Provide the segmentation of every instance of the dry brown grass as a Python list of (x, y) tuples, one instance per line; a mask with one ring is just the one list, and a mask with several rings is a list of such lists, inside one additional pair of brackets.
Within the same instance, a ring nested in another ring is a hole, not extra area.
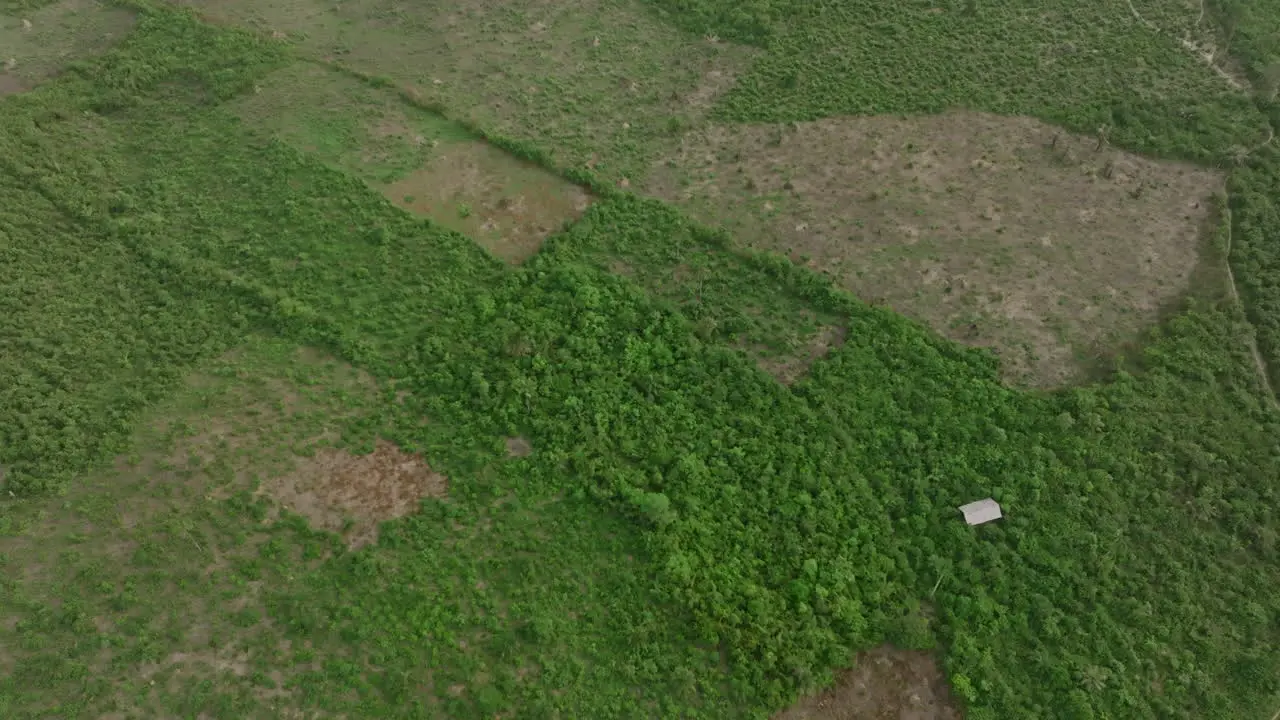
[(534, 254), (549, 235), (581, 216), (590, 205), (591, 197), (581, 188), (481, 141), (471, 141), (442, 146), (425, 166), (403, 178), (380, 188), (392, 202), (470, 237), (497, 257), (513, 263), (522, 262)]
[(685, 205), (707, 222), (728, 224), (743, 241), (790, 254), (796, 260), (833, 273), (844, 286), (870, 302), (882, 303), (928, 324), (952, 339), (994, 349), (1001, 357), (1008, 379), (1016, 383), (1050, 388), (1079, 380), (1093, 357), (1104, 356), (1135, 337), (1186, 290), (1199, 256), (1200, 235), (1211, 209), (1210, 197), (1224, 183), (1220, 173), (1184, 164), (1154, 161), (1112, 149), (1095, 138), (1071, 136), (1036, 120), (953, 111), (939, 116), (842, 118), (790, 125), (716, 127), (689, 135), (678, 153), (655, 164), (644, 190)]
[(805, 698), (790, 708), (775, 715), (773, 720), (959, 720), (961, 713), (952, 704), (948, 687), (932, 656), (926, 653), (899, 650), (886, 646), (860, 654), (854, 668), (841, 674), (834, 686), (818, 694)]
[(433, 471), (421, 457), (406, 453), (390, 443), (380, 440), (371, 454), (353, 455), (343, 450), (321, 448), (312, 458), (300, 459), (296, 471), (265, 480), (261, 489), (287, 509), (305, 517), (313, 527), (342, 533), (353, 549), (375, 542), (379, 523), (416, 512), (423, 497), (446, 497), (448, 484), (444, 476)]

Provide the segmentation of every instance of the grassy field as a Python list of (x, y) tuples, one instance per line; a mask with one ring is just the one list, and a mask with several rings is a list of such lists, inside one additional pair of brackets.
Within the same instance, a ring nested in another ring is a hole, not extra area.
[[(1278, 7), (1156, 0), (1120, 4), (963, 2), (876, 4), (590, 0), (559, 3), (210, 2), (175, 4), (17, 1), (0, 8), (0, 308), (0, 717), (743, 718), (1260, 718), (1280, 709), (1280, 444), (1280, 335), (1280, 148), (1269, 140), (1280, 118), (1272, 80)], [(1001, 523), (969, 528), (955, 506), (991, 495), (1005, 507)]]

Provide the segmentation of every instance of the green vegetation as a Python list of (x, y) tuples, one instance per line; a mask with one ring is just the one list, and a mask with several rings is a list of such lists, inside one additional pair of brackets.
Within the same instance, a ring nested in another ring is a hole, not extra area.
[(1146, 151), (1205, 160), (1221, 158), (1232, 145), (1258, 142), (1263, 126), (1250, 100), (1233, 90), (1202, 61), (1172, 40), (1191, 28), (1196, 17), (1179, 2), (1139, 2), (1143, 20), (1136, 19), (1124, 3), (1082, 3), (1066, 0), (1038, 4), (1034, 9), (1012, 2), (979, 0), (930, 3), (795, 3), (783, 0), (742, 4), (733, 0), (651, 0), (701, 30), (763, 42), (769, 50), (722, 101), (714, 116), (732, 122), (809, 120), (843, 114), (930, 113), (958, 106), (1011, 115), (1033, 115), (1087, 134), (1106, 126), (1112, 142)]
[(1257, 87), (1258, 92), (1264, 99), (1274, 101), (1276, 92), (1280, 89), (1280, 5), (1272, 0), (1260, 0), (1256, 2), (1241, 2), (1237, 0), (1210, 0), (1206, 4), (1217, 22), (1224, 45), (1244, 63), (1246, 71)]
[(1265, 359), (1273, 387), (1280, 378), (1280, 245), (1277, 241), (1277, 234), (1280, 230), (1280, 149), (1267, 147), (1258, 151), (1248, 165), (1235, 172), (1231, 181), (1233, 244), (1231, 261), (1236, 270), (1238, 286), (1257, 332), (1258, 346)]
[[(41, 514), (42, 505), (11, 505), (4, 520), (6, 573), (0, 609), (21, 619), (4, 636), (19, 661), (0, 680), (0, 707), (7, 717), (97, 717), (114, 710), (152, 716), (280, 717), (280, 706), (383, 717), (486, 717), (512, 707), (532, 716), (621, 716), (636, 704), (672, 710), (704, 705), (708, 717), (730, 716), (719, 668), (681, 625), (669, 623), (647, 580), (640, 532), (623, 518), (603, 515), (587, 501), (562, 498), (560, 483), (532, 482), (527, 467), (482, 451), (450, 463), (457, 469), (484, 458), (488, 469), (468, 474), (447, 503), (430, 502), (420, 515), (398, 524), (374, 553), (347, 554), (335, 538), (310, 531), (300, 517), (287, 515), (273, 522), (270, 505), (228, 482), (240, 473), (288, 470), (295, 452), (310, 455), (323, 428), (339, 428), (349, 444), (397, 425), (396, 409), (340, 364), (297, 355), (289, 341), (250, 338), (235, 354), (198, 365), (195, 382), (141, 418), (136, 454), (126, 465), (83, 478), (56, 507), (53, 526)], [(418, 426), (411, 447), (459, 446)]]
[(398, 180), (419, 167), (432, 155), (432, 149), (440, 145), (473, 139), (470, 133), (436, 115), (396, 101), (398, 97), (351, 76), (316, 65), (298, 63), (279, 70), (258, 83), (253, 94), (240, 97), (236, 103), (238, 114), (258, 127), (269, 130), (289, 143), (347, 171), (378, 184)]
[(1238, 150), (1234, 159), (1242, 167), (1233, 174), (1231, 184), (1234, 230), (1231, 262), (1237, 269), (1239, 287), (1258, 335), (1258, 345), (1265, 358), (1273, 386), (1280, 377), (1280, 300), (1280, 245), (1276, 242), (1280, 229), (1280, 149), (1275, 140), (1275, 129), (1280, 126), (1280, 5), (1274, 2), (1241, 3), (1222, 0), (1208, 3), (1222, 29), (1223, 39), (1241, 60), (1252, 83), (1256, 102), (1269, 119), (1272, 129), (1261, 144)]
[[(523, 268), (506, 268), (465, 237), (404, 214), (333, 159), (309, 155), (240, 120), (254, 87), (291, 59), (272, 39), (203, 25), (184, 13), (143, 7), (136, 31), (116, 50), (33, 92), (0, 100), (0, 462), (6, 494), (0, 517), (0, 715), (280, 717), (282, 707), (375, 717), (762, 717), (827, 679), (859, 649), (883, 642), (938, 649), (969, 718), (1264, 717), (1280, 697), (1279, 415), (1258, 384), (1244, 314), (1220, 283), (1205, 288), (1103, 384), (1049, 395), (1018, 392), (999, 384), (993, 356), (945, 342), (920, 326), (833, 289), (826, 280), (775, 256), (751, 254), (659, 203), (610, 192)], [(823, 38), (850, 31), (851, 11), (825, 8), (807, 25), (767, 7), (739, 22), (739, 36), (766, 37), (769, 53), (721, 108), (725, 118), (793, 118), (856, 110), (927, 110), (950, 100), (919, 90), (952, 82), (995, 110), (1033, 112), (1074, 125), (1115, 120), (1115, 141), (1205, 160), (1256, 135), (1262, 116), (1252, 101), (1207, 91), (1213, 73), (1161, 44), (1086, 18), (1112, 53), (1043, 87), (1014, 90), (1033, 70), (1025, 44), (984, 65), (935, 53), (951, 47), (896, 5), (880, 17), (898, 42), (847, 46), (889, 69), (911, 56), (939, 63), (870, 96)], [(368, 451), (378, 435), (423, 455), (450, 479), (450, 497), (383, 527), (380, 544), (354, 552), (252, 493), (259, 475), (280, 471), (327, 442)], [(1235, 273), (1253, 313), (1271, 317), (1276, 236), (1274, 154), (1258, 150), (1233, 177), (1232, 222), (1213, 238), (1206, 263), (1220, 263), (1230, 229)], [(847, 329), (847, 340), (791, 389), (777, 383), (735, 346), (745, 343), (788, 349), (823, 322)], [(1108, 103), (1149, 73), (1178, 86), (1121, 124)], [(960, 523), (955, 506), (990, 493), (1006, 506), (1006, 521), (974, 529)], [(978, 2), (990, 38), (1040, 42)], [(317, 346), (374, 378), (373, 388), (340, 363), (301, 362), (292, 349)], [(1142, 75), (1106, 80), (1097, 67), (1144, 53)], [(530, 457), (504, 458), (503, 437), (528, 438)], [(1190, 119), (1170, 109), (1204, 89), (1207, 98)], [(770, 90), (765, 80), (803, 65), (806, 74)], [(1280, 347), (1265, 323), (1258, 336), (1272, 358)], [(681, 22), (728, 17), (711, 6)]]
[[(73, 222), (40, 194), (22, 188), (17, 178), (7, 174), (0, 181), (5, 216), (0, 232), (4, 236), (2, 274), (6, 342), (0, 368), (5, 383), (0, 389), (0, 427), (4, 428), (0, 459), (10, 491), (46, 491), (58, 488), (106, 453), (119, 452), (121, 439), (129, 433), (132, 416), (162, 395), (194, 359), (223, 351), (236, 341), (243, 327), (223, 312), (225, 304), (159, 274), (155, 266), (143, 262), (126, 247)], [(53, 236), (57, 243), (43, 243), (37, 239)]]
[(823, 327), (839, 326), (843, 314), (815, 306), (773, 273), (773, 261), (731, 251), (727, 236), (694, 226), (656, 202), (639, 207), (604, 204), (556, 239), (554, 249), (561, 257), (585, 260), (599, 269), (625, 275), (651, 293), (675, 304), (702, 340), (748, 349), (756, 357), (793, 357), (803, 359), (806, 346)]

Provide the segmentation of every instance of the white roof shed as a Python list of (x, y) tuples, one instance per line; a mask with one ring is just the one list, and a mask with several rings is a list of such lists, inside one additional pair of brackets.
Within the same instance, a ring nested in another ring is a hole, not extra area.
[(959, 509), (964, 515), (966, 522), (970, 525), (980, 525), (1001, 518), (1003, 514), (998, 503), (994, 499), (989, 498), (962, 505)]

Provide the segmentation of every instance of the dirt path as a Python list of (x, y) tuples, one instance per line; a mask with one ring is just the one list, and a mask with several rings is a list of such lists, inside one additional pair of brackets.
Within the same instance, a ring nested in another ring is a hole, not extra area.
[[(1251, 336), (1249, 340), (1249, 348), (1254, 360), (1262, 386), (1273, 409), (1280, 410), (1280, 403), (1270, 382), (1267, 366), (1258, 348), (1256, 338)], [(1226, 259), (1225, 263), (1228, 280), (1228, 285), (1233, 301), (1243, 308), (1244, 306), (1239, 294), (1230, 260), (1232, 247), (1232, 222), (1227, 222)], [(1280, 720), (1280, 710), (1277, 714), (1270, 720)]]
[(1251, 154), (1260, 150), (1270, 145), (1275, 140), (1275, 131), (1273, 126), (1268, 125), (1267, 132), (1268, 130), (1268, 137), (1261, 143), (1249, 152)]
[[(1211, 46), (1204, 46), (1193, 41), (1188, 35), (1177, 39), (1178, 44), (1201, 60), (1231, 87), (1239, 91), (1247, 91), (1252, 89), (1246, 78), (1237, 78), (1216, 63), (1217, 49)], [(1129, 8), (1136, 21), (1157, 35), (1170, 36), (1166, 31), (1140, 14), (1132, 0), (1126, 0)], [(1194, 27), (1198, 29), (1203, 21), (1205, 13), (1204, 0), (1200, 4), (1200, 11)]]

